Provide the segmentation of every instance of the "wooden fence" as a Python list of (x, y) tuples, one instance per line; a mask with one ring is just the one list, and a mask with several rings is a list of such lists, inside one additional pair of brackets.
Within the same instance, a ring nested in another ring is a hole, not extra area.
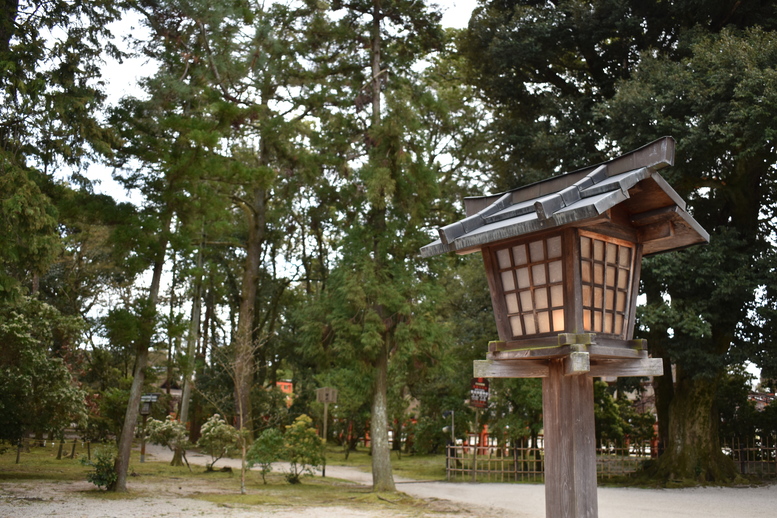
[(723, 441), (723, 451), (732, 458), (741, 474), (746, 475), (752, 475), (760, 477), (777, 477), (777, 448), (774, 437), (766, 437), (758, 437), (746, 439), (734, 438)]
[[(447, 481), (512, 482), (542, 482), (544, 477), (544, 451), (541, 437), (537, 447), (520, 445), (516, 447), (459, 445), (455, 446), (448, 446), (446, 458)], [(733, 459), (741, 474), (762, 477), (777, 477), (777, 446), (773, 438), (756, 438), (748, 441), (736, 439), (722, 441), (722, 451)], [(624, 476), (638, 471), (644, 462), (652, 458), (652, 452), (649, 443), (641, 446), (633, 445), (623, 449), (610, 446), (597, 449), (597, 475), (600, 480)]]
[[(476, 447), (469, 445), (448, 446), (446, 458), (447, 481), (518, 482), (542, 482), (544, 478), (544, 451), (541, 439), (536, 447), (520, 445), (516, 447), (484, 446)], [(604, 479), (630, 474), (638, 470), (644, 461), (650, 459), (651, 453), (649, 446), (638, 448), (632, 446), (628, 448), (609, 447), (597, 449), (597, 477)]]

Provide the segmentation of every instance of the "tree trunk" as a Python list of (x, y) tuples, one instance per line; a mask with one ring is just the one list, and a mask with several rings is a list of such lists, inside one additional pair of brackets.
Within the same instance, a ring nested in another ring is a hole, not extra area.
[(736, 468), (732, 460), (722, 453), (718, 433), (718, 414), (714, 406), (714, 401), (718, 377), (702, 378), (693, 378), (686, 376), (678, 368), (678, 382), (670, 408), (670, 418), (668, 440), (665, 451), (657, 462), (657, 474), (667, 480), (692, 480), (702, 483), (706, 482), (732, 480), (737, 476)]
[(145, 367), (147, 362), (149, 350), (149, 343), (143, 341), (143, 343), (138, 343), (136, 351), (136, 362), (129, 400), (119, 440), (117, 457), (114, 464), (114, 469), (117, 475), (115, 482), (106, 489), (122, 493), (127, 491), (126, 483), (136, 422), (139, 414), (139, 407), (145, 376)]
[[(202, 245), (201, 243), (197, 253), (197, 272), (194, 279), (193, 287), (191, 316), (187, 339), (186, 360), (183, 371), (183, 384), (179, 419), (184, 425), (188, 422), (192, 383), (196, 365), (197, 345), (199, 338), (200, 320), (202, 296), (202, 278), (203, 256)], [(191, 426), (189, 426), (190, 436), (189, 440), (191, 441)]]
[(261, 264), (261, 253), (264, 239), (266, 218), (266, 200), (267, 190), (259, 188), (253, 190), (253, 198), (251, 207), (247, 210), (249, 221), (249, 231), (246, 252), (246, 256), (241, 288), (241, 297), (238, 318), (238, 328), (235, 346), (234, 372), (235, 376), (235, 406), (237, 414), (236, 428), (241, 429), (245, 426), (250, 426), (250, 394), (254, 371), (254, 363), (253, 358), (254, 346), (253, 328), (257, 289), (257, 281)]
[(672, 363), (665, 349), (663, 355), (657, 355), (654, 351), (654, 355), (662, 358), (663, 362), (664, 374), (654, 378), (653, 383), (655, 398), (655, 402), (658, 425), (658, 454), (662, 455), (665, 450), (669, 440), (669, 434), (670, 412), (671, 404), (674, 397), (674, 384), (672, 372)]
[(167, 214), (163, 223), (159, 240), (158, 254), (154, 263), (151, 285), (149, 289), (147, 315), (140, 315), (144, 320), (141, 324), (141, 334), (136, 345), (136, 359), (129, 399), (119, 440), (117, 457), (114, 464), (114, 469), (117, 476), (116, 481), (107, 488), (109, 491), (122, 492), (127, 492), (126, 482), (133, 440), (145, 378), (145, 371), (154, 330), (155, 315), (168, 239), (170, 225), (172, 218), (172, 214)]
[(388, 436), (388, 409), (387, 400), (388, 378), (388, 353), (386, 341), (384, 336), (384, 343), (375, 365), (375, 377), (370, 430), (372, 453), (373, 490), (377, 492), (392, 492), (396, 490), (391, 466), (390, 451)]
[[(388, 437), (388, 405), (387, 396), (388, 388), (389, 330), (383, 333), (383, 343), (376, 359), (375, 368), (375, 376), (370, 428), (372, 460), (373, 490), (379, 492), (396, 491), (391, 465), (390, 448)], [(382, 13), (380, 0), (373, 0), (371, 38), (371, 82), (372, 98), (371, 129), (375, 131), (381, 122), (381, 27)], [(373, 252), (376, 263), (374, 266), (379, 272), (382, 268), (381, 263), (383, 259), (379, 245), (379, 240), (385, 237), (385, 209), (374, 207), (370, 216), (376, 235), (373, 245)], [(371, 148), (369, 157), (373, 161), (378, 160)], [(382, 308), (377, 308), (378, 314), (386, 321)]]

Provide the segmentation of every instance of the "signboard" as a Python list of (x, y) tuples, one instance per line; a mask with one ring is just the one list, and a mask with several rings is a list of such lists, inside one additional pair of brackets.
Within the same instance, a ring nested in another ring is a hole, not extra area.
[(316, 390), (317, 398), (317, 402), (324, 403), (336, 403), (337, 401), (338, 392), (337, 389), (329, 387), (324, 387)]
[(146, 403), (146, 402), (153, 403), (158, 401), (159, 396), (160, 395), (155, 393), (153, 394), (143, 394), (141, 397), (141, 402)]
[(475, 408), (486, 408), (488, 403), (489, 391), (489, 380), (486, 378), (472, 378), (471, 384), (470, 405)]

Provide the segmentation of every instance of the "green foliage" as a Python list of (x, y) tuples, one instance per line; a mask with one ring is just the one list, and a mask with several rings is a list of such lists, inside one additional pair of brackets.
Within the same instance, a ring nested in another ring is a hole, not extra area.
[(60, 241), (56, 232), (57, 212), (50, 199), (43, 193), (39, 184), (46, 181), (44, 177), (34, 171), (27, 171), (15, 168), (8, 164), (0, 148), (0, 303), (14, 299), (19, 295), (21, 283), (32, 275), (44, 272), (60, 250)]
[(204, 423), (201, 429), (201, 436), (197, 443), (197, 446), (204, 449), (211, 457), (211, 463), (207, 465), (207, 469), (211, 472), (215, 463), (223, 457), (232, 455), (237, 453), (240, 439), (240, 432), (234, 427), (230, 425), (218, 414), (214, 414)]
[(250, 468), (258, 464), (263, 483), (266, 484), (266, 477), (272, 470), (272, 464), (282, 458), (284, 454), (284, 438), (280, 431), (276, 428), (266, 428), (259, 436), (248, 451), (246, 459)]
[(312, 475), (315, 468), (322, 466), (325, 461), (325, 444), (318, 436), (310, 418), (303, 414), (295, 419), (294, 423), (287, 426), (283, 439), (284, 448), (282, 457), (290, 463), (290, 470), (286, 475), (287, 481), (292, 484), (297, 484), (301, 482), (301, 477), (306, 474)]
[(70, 371), (62, 358), (54, 355), (51, 351), (57, 340), (72, 341), (82, 327), (80, 319), (63, 316), (51, 306), (32, 298), (20, 297), (15, 304), (0, 305), (0, 343), (4, 344), (0, 351), (0, 412), (4, 417), (0, 422), (0, 438), (15, 442), (28, 432), (61, 434), (66, 426), (74, 422), (79, 423), (85, 419), (84, 393), (76, 384)]
[(765, 431), (761, 418), (764, 414), (756, 411), (754, 403), (747, 400), (751, 389), (752, 375), (740, 367), (734, 367), (729, 369), (726, 375), (722, 377), (716, 388), (715, 404), (720, 414), (719, 436), (722, 440), (729, 441), (735, 438), (743, 441), (754, 440), (759, 431)]
[(86, 478), (88, 482), (95, 484), (98, 488), (105, 487), (106, 489), (111, 486), (116, 482), (118, 476), (114, 468), (114, 464), (116, 455), (114, 450), (106, 448), (98, 448), (94, 453), (94, 459), (90, 460), (86, 457), (80, 458), (80, 463), (85, 466), (89, 466), (95, 469), (88, 473)]
[(84, 2), (20, 0), (4, 3), (0, 20), (0, 163), (0, 302), (18, 294), (21, 286), (30, 287), (33, 276), (44, 274), (62, 247), (57, 229), (57, 212), (51, 199), (43, 192), (51, 182), (50, 176), (60, 165), (77, 166), (100, 152), (108, 153), (113, 137), (97, 122), (99, 109), (104, 101), (103, 83), (97, 80), (103, 52), (116, 57), (120, 54), (110, 40), (109, 23), (116, 19), (124, 2), (109, 2), (90, 0)]
[(542, 383), (540, 379), (494, 379), (491, 384), (491, 390), (492, 396), (489, 402), (489, 412), (490, 416), (489, 429), (493, 429), (493, 435), (503, 441), (509, 441), (513, 444), (518, 440), (528, 438), (536, 439), (542, 429)]
[(444, 445), (450, 442), (450, 431), (443, 429), (450, 426), (450, 419), (434, 418), (430, 416), (421, 416), (413, 428), (413, 441), (412, 452), (420, 455), (438, 453), (444, 450)]
[(634, 402), (624, 395), (623, 388), (619, 388), (618, 397), (614, 397), (612, 392), (616, 389), (601, 381), (596, 381), (594, 385), (594, 401), (595, 433), (598, 447), (611, 446), (622, 448), (629, 442), (637, 446), (642, 446), (651, 440), (654, 436), (655, 415), (651, 412), (640, 413), (636, 410)]
[(627, 432), (627, 425), (621, 417), (620, 407), (619, 402), (615, 400), (609, 392), (607, 384), (601, 381), (596, 381), (594, 385), (594, 402), (595, 430), (597, 442), (600, 446), (604, 443), (613, 444), (621, 448)]
[(290, 422), (289, 411), (287, 404), (287, 395), (277, 387), (267, 388), (255, 385), (251, 393), (252, 415), (256, 416), (263, 427), (278, 427)]

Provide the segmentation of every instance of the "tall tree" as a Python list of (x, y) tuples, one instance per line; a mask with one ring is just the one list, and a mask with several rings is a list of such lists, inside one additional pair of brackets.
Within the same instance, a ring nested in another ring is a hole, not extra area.
[[(176, 97), (153, 96), (147, 101), (126, 97), (111, 111), (111, 123), (123, 141), (122, 147), (116, 151), (115, 165), (120, 168), (115, 176), (128, 189), (137, 189), (145, 200), (135, 216), (120, 231), (122, 250), (126, 255), (126, 261), (135, 276), (150, 267), (152, 276), (149, 285), (133, 304), (138, 332), (133, 344), (135, 350), (132, 386), (119, 443), (119, 450), (115, 465), (117, 480), (108, 489), (121, 492), (126, 491), (126, 477), (149, 353), (157, 330), (157, 310), (165, 262), (173, 233), (173, 222), (191, 223), (192, 197), (199, 201), (201, 192), (198, 180), (218, 163), (214, 151), (220, 134), (217, 121), (212, 118), (197, 118), (203, 105), (208, 101), (204, 98), (187, 98), (187, 103), (177, 103)], [(162, 72), (145, 82), (145, 87), (154, 94), (157, 87), (176, 72), (164, 58), (168, 56), (155, 55), (162, 63)], [(181, 88), (196, 89), (197, 84), (181, 83)], [(184, 229), (191, 231), (191, 225)]]
[(741, 31), (726, 29), (717, 35), (701, 35), (689, 47), (688, 57), (676, 62), (662, 57), (644, 59), (630, 81), (624, 83), (608, 106), (613, 136), (625, 145), (660, 134), (678, 135), (678, 162), (670, 174), (674, 185), (683, 196), (690, 199), (695, 218), (712, 233), (710, 245), (664, 258), (656, 258), (647, 263), (645, 287), (649, 299), (643, 320), (652, 333), (657, 330), (665, 334), (656, 336), (655, 350), (677, 364), (674, 392), (669, 400), (659, 397), (659, 408), (667, 413), (666, 450), (659, 463), (666, 477), (689, 477), (695, 474), (711, 481), (733, 476), (733, 468), (721, 453), (718, 438), (719, 417), (715, 404), (716, 387), (726, 374), (727, 363), (749, 360), (770, 366), (774, 363), (774, 338), (761, 332), (761, 328), (775, 325), (762, 292), (772, 291), (775, 284), (773, 229), (777, 152), (771, 136), (777, 126), (774, 114), (777, 62), (775, 32), (756, 29)]
[[(205, 0), (196, 2), (138, 2), (153, 37), (139, 44), (145, 55), (155, 58), (161, 65), (155, 75), (144, 82), (149, 99), (126, 99), (113, 117), (130, 143), (127, 153), (141, 161), (141, 170), (156, 171), (157, 180), (137, 175), (136, 180), (150, 188), (148, 195), (158, 199), (180, 230), (170, 237), (191, 256), (196, 241), (207, 260), (211, 257), (230, 268), (226, 273), (230, 316), (229, 342), (234, 409), (238, 427), (250, 434), (252, 427), (250, 393), (258, 375), (264, 375), (266, 360), (263, 345), (279, 319), (280, 302), (289, 281), (279, 263), (292, 257), (290, 247), (296, 228), (291, 203), (303, 203), (304, 185), (311, 180), (310, 155), (306, 148), (315, 125), (309, 113), (333, 95), (318, 78), (326, 73), (328, 38), (321, 8), (315, 2), (297, 2), (287, 5), (242, 1), (224, 4)], [(206, 312), (205, 319), (212, 323), (214, 312)]]
[(339, 22), (344, 37), (354, 48), (347, 58), (358, 62), (346, 84), (358, 110), (367, 108), (367, 115), (354, 117), (347, 127), (340, 120), (339, 131), (350, 131), (353, 142), (364, 148), (353, 150), (341, 170), (346, 173), (340, 194), (345, 215), (337, 264), (328, 278), (326, 292), (319, 292), (315, 320), (324, 327), (317, 327), (313, 335), (338, 356), (338, 363), (348, 359), (372, 381), (370, 429), (374, 491), (393, 491), (395, 487), (390, 462), (388, 389), (390, 362), (418, 358), (435, 347), (435, 333), (440, 331), (431, 312), (423, 312), (427, 304), (432, 304), (431, 284), (419, 280), (428, 274), (428, 266), (419, 261), (418, 249), (428, 238), (421, 230), (438, 196), (436, 171), (433, 165), (424, 161), (420, 148), (410, 135), (420, 123), (413, 93), (408, 81), (411, 65), (441, 44), (440, 15), (415, 1), (369, 1), (335, 2), (333, 9), (347, 9)]
[[(736, 31), (757, 25), (774, 30), (777, 10), (772, 3), (722, 1), (706, 2), (569, 1), (553, 2), (514, 1), (484, 2), (473, 16), (464, 50), (473, 65), (473, 77), (497, 112), (491, 135), (500, 151), (494, 165), (501, 188), (512, 187), (553, 174), (639, 146), (661, 135), (672, 134), (678, 141), (678, 163), (667, 178), (691, 204), (696, 218), (713, 234), (710, 247), (655, 259), (646, 264), (643, 285), (649, 305), (642, 321), (654, 354), (678, 363), (678, 391), (673, 390), (671, 377), (660, 378), (657, 387), (661, 434), (668, 448), (661, 475), (722, 480), (733, 473), (716, 448), (716, 414), (712, 405), (714, 384), (736, 343), (745, 341), (742, 331), (763, 302), (753, 275), (763, 262), (765, 229), (759, 214), (769, 213), (773, 157), (769, 134), (772, 122), (759, 108), (767, 104), (771, 65), (768, 51), (759, 62), (746, 51), (752, 46), (744, 39), (732, 38)], [(735, 55), (756, 64), (735, 71), (728, 65)], [(720, 50), (717, 57), (701, 51), (700, 40)], [(671, 296), (671, 306), (663, 304), (665, 294)]]
[(725, 27), (742, 28), (755, 25), (774, 27), (777, 22), (777, 11), (772, 3), (723, 0), (700, 2), (693, 0), (587, 0), (538, 1), (534, 0), (482, 0), (474, 12), (461, 48), (471, 65), (472, 81), (484, 92), (484, 101), (496, 112), (490, 134), (494, 150), (491, 162), (499, 189), (511, 188), (603, 160), (618, 148), (602, 122), (598, 105), (615, 94), (619, 81), (628, 79), (642, 58), (642, 53), (661, 54), (676, 61), (687, 53), (689, 38), (699, 32), (717, 33)]

